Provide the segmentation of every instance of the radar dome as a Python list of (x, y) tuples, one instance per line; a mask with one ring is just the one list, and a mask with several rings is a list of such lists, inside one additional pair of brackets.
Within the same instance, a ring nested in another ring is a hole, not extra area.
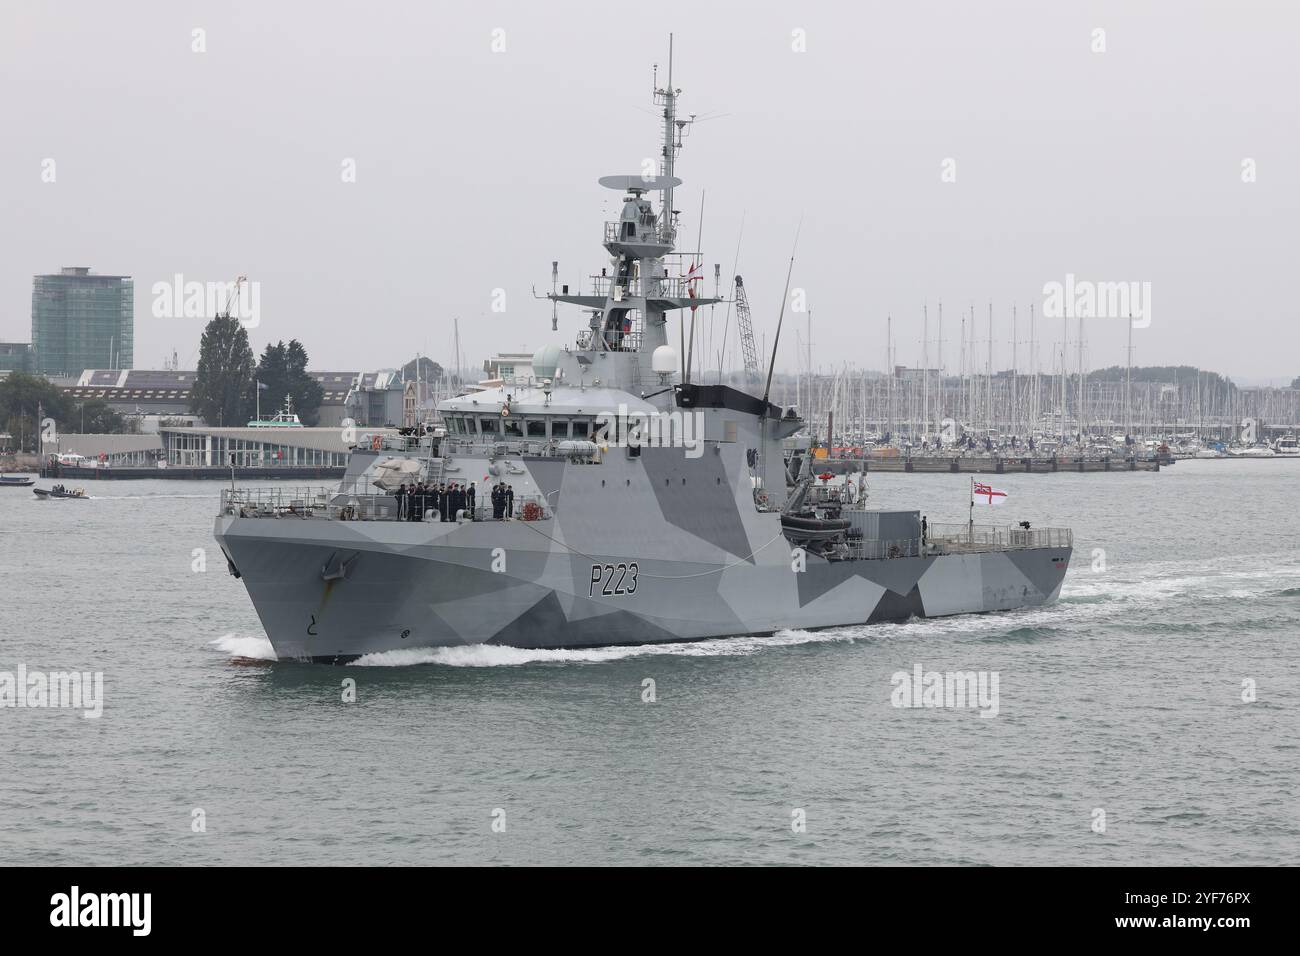
[(652, 355), (652, 369), (656, 374), (665, 375), (675, 372), (678, 364), (677, 355), (674, 349), (667, 345), (663, 345), (656, 348)]
[(551, 344), (543, 347), (534, 354), (532, 364), (534, 377), (538, 379), (555, 379), (557, 370), (562, 350), (557, 345)]

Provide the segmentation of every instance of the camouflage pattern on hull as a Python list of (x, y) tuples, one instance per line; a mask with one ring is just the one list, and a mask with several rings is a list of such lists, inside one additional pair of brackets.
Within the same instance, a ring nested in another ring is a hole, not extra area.
[[(554, 517), (533, 521), (417, 522), (217, 517), (216, 536), (244, 583), (279, 658), (339, 660), (395, 649), (492, 643), (531, 648), (564, 648), (668, 642), (771, 632), (784, 628), (818, 628), (1040, 605), (1055, 600), (1070, 556), (1069, 547), (932, 555), (876, 560), (830, 561), (808, 553), (804, 570), (797, 572), (777, 514), (757, 512), (740, 482), (727, 481), (726, 448), (704, 474), (691, 472), (700, 494), (670, 471), (673, 457), (609, 458), (599, 467), (523, 458), (514, 479), (557, 502)], [(488, 462), (470, 462), (464, 468), (470, 475)]]

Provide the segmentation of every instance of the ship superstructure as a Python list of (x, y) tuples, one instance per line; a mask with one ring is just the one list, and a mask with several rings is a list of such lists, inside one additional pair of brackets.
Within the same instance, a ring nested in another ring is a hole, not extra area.
[[(359, 433), (346, 476), (337, 489), (231, 489), (223, 494), (215, 532), (233, 574), (242, 580), (280, 658), (338, 662), (393, 649), (491, 643), (525, 647), (568, 647), (666, 642), (1016, 608), (1055, 600), (1072, 551), (1068, 529), (987, 529), (970, 525), (922, 530), (920, 512), (872, 510), (861, 486), (811, 474), (805, 461), (788, 468), (781, 443), (804, 427), (798, 412), (729, 386), (691, 381), (687, 358), (672, 347), (671, 322), (720, 299), (700, 294), (700, 254), (676, 252), (675, 167), (683, 130), (670, 65), (667, 85), (654, 89), (663, 122), (658, 169), (637, 175), (603, 177), (600, 184), (624, 193), (620, 217), (603, 225), (602, 244), (609, 258), (584, 292), (555, 287), (546, 298), (587, 311), (587, 321), (572, 340), (537, 351), (531, 378), (440, 402), (441, 427)], [(422, 483), (425, 495), (397, 494)]]

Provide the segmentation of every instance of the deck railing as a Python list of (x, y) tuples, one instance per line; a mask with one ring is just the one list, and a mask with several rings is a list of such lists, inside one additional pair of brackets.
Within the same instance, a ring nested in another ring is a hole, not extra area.
[[(221, 491), (220, 514), (250, 518), (382, 521), (410, 520), (399, 515), (398, 499), (392, 494), (340, 492), (336, 489), (317, 487), (229, 488)], [(553, 510), (542, 495), (516, 493), (512, 518), (520, 520), (544, 520), (553, 517)], [(481, 493), (476, 498), (473, 521), (494, 521), (490, 497)], [(404, 506), (409, 516), (409, 499)]]
[(885, 540), (865, 539), (849, 544), (850, 558), (857, 560), (873, 560), (894, 558), (915, 557), (921, 555), (921, 541), (914, 539)]
[(927, 545), (944, 552), (958, 552), (997, 551), (1042, 548), (1061, 548), (1072, 547), (1072, 530), (1064, 528), (1029, 528), (960, 524), (932, 524), (928, 526)]

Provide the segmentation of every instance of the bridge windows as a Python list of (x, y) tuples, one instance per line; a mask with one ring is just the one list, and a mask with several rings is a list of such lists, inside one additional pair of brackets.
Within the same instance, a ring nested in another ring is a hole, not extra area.
[(548, 439), (559, 441), (570, 439), (590, 440), (594, 432), (593, 420), (589, 418), (574, 419), (535, 415), (501, 417), (494, 415), (484, 415), (448, 414), (443, 417), (448, 436), (464, 436), (471, 440), (481, 435), (490, 440), (526, 440), (544, 442)]

